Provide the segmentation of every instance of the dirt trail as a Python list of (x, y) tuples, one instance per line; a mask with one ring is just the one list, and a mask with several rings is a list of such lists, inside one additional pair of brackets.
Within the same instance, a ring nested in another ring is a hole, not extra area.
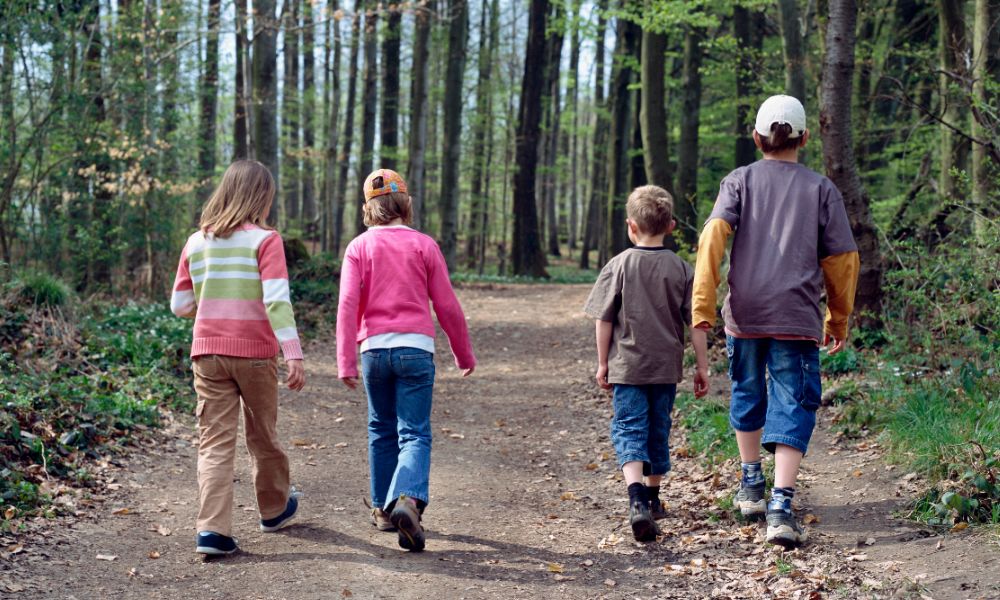
[[(821, 520), (810, 528), (814, 542), (793, 553), (764, 547), (759, 526), (735, 524), (716, 507), (716, 499), (726, 494), (733, 474), (715, 475), (690, 458), (674, 457), (674, 469), (663, 490), (673, 516), (661, 523), (666, 534), (658, 543), (635, 545), (624, 522), (626, 505), (608, 439), (609, 401), (590, 382), (593, 359), (591, 324), (580, 312), (587, 286), (506, 286), (460, 290), (481, 364), (472, 378), (463, 381), (440, 342), (433, 422), (435, 434), (430, 506), (427, 512), (428, 551), (416, 555), (399, 550), (394, 534), (378, 533), (369, 524), (362, 500), (367, 494), (365, 398), (337, 383), (333, 342), (313, 343), (308, 349), (309, 388), (299, 396), (283, 392), (279, 427), (292, 461), (293, 480), (305, 493), (300, 520), (278, 534), (258, 533), (245, 451), (240, 447), (237, 469), (235, 529), (242, 551), (229, 558), (206, 561), (193, 553), (196, 482), (193, 419), (179, 418), (156, 443), (115, 464), (118, 489), (96, 501), (86, 517), (62, 520), (18, 541), (24, 550), (0, 558), (0, 596), (15, 598), (432, 598), (860, 598), (877, 597), (998, 598), (996, 548), (970, 535), (948, 536), (941, 550), (917, 528), (886, 519), (894, 508), (897, 472), (888, 471), (864, 448), (837, 448), (824, 428), (806, 468), (802, 506)], [(725, 382), (716, 380), (712, 393), (726, 394)], [(672, 446), (682, 447), (682, 435), (675, 435)]]

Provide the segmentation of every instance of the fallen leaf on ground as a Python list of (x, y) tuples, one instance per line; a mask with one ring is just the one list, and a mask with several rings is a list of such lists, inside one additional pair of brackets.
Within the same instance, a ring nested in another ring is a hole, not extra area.
[(448, 436), (452, 439), (461, 440), (461, 439), (465, 439), (465, 435), (458, 433), (453, 433)]
[(98, 554), (96, 557), (97, 560), (109, 561), (113, 561), (117, 559), (117, 555)]
[(591, 471), (595, 470), (598, 468), (598, 464), (594, 463), (587, 463), (589, 464), (585, 465), (585, 469)]
[(950, 530), (952, 532), (959, 532), (964, 530), (968, 527), (968, 523), (964, 522), (960, 522), (953, 526)]
[(307, 446), (311, 443), (309, 441), (304, 439), (298, 438), (293, 438), (291, 441), (294, 446)]
[(574, 580), (574, 577), (564, 576), (560, 574), (556, 574), (554, 577), (555, 582), (556, 581), (570, 581)]
[(10, 507), (6, 509), (4, 513), (5, 519), (9, 520), (13, 518), (16, 514), (16, 510), (14, 507)]
[(819, 517), (815, 515), (810, 513), (805, 515), (803, 519), (803, 523), (807, 525), (816, 523), (817, 524), (821, 522)]
[(15, 545), (14, 545), (7, 548), (7, 552), (11, 554), (18, 554), (24, 551), (23, 545), (19, 544)]
[(157, 559), (161, 556), (159, 552), (157, 551), (152, 551), (148, 553), (148, 558), (153, 559)]
[(348, 598), (353, 596), (353, 594), (350, 590), (345, 588), (342, 592), (342, 596)]
[(576, 500), (577, 498), (574, 493), (575, 492), (569, 491), (568, 491), (561, 494), (560, 499), (564, 501), (569, 501)]
[(612, 587), (616, 586), (616, 581), (613, 579), (604, 579), (604, 585), (609, 586), (607, 587)]
[(155, 528), (156, 532), (163, 536), (168, 536), (172, 533), (170, 529), (161, 524), (157, 524)]
[(863, 475), (863, 471), (859, 470), (855, 470), (852, 475), (856, 478), (858, 478), (862, 476)]
[(123, 516), (121, 515), (126, 515), (131, 513), (131, 509), (130, 509), (126, 507), (125, 508), (121, 508), (113, 511), (111, 515)]
[(348, 446), (348, 443), (344, 442), (341, 442), (334, 445), (335, 448), (344, 448)]
[(548, 563), (547, 570), (552, 573), (564, 573), (564, 568), (562, 564), (556, 563)]
[(846, 560), (851, 561), (858, 562), (867, 560), (868, 556), (865, 554), (854, 554), (848, 556)]

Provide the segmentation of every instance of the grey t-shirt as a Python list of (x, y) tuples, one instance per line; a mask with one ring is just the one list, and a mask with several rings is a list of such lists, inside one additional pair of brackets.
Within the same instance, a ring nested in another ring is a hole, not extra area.
[(736, 335), (759, 336), (800, 336), (822, 340), (823, 324), (819, 303), (823, 286), (823, 276), (819, 260), (829, 256), (857, 250), (841, 194), (830, 180), (800, 164), (776, 160), (760, 160), (752, 164), (736, 169), (723, 179), (717, 200), (709, 219), (720, 218), (729, 223), (734, 232), (728, 280), (730, 290), (724, 302), (723, 315), (727, 329)]
[(635, 247), (618, 254), (605, 265), (584, 306), (585, 313), (593, 318), (613, 323), (612, 343), (609, 353), (608, 382), (636, 385), (678, 383), (683, 375), (684, 326), (690, 325), (693, 268), (669, 249)]

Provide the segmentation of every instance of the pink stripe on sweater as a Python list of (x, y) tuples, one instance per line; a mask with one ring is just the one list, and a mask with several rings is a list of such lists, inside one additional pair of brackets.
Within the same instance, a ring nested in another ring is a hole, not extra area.
[(265, 305), (259, 300), (217, 299), (203, 299), (198, 307), (197, 319), (220, 319), (252, 321), (268, 321)]

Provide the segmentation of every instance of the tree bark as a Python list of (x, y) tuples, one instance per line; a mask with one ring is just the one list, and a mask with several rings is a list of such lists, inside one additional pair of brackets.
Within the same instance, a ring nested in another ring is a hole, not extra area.
[(579, 126), (578, 102), (579, 90), (580, 28), (578, 20), (580, 9), (579, 0), (575, 0), (570, 4), (573, 14), (570, 50), (570, 64), (571, 74), (567, 89), (567, 99), (571, 120), (570, 130), (567, 135), (567, 149), (570, 160), (570, 183), (568, 191), (569, 195), (568, 199), (569, 209), (567, 232), (568, 246), (570, 250), (576, 249), (579, 229), (579, 195), (581, 178), (578, 177), (579, 142), (578, 130)]
[(340, 241), (334, 229), (337, 217), (337, 150), (341, 91), (340, 77), (342, 46), (340, 31), (340, 20), (333, 18), (333, 14), (339, 9), (336, 0), (333, 1), (326, 17), (332, 28), (328, 26), (326, 45), (329, 46), (330, 36), (333, 36), (333, 56), (331, 65), (329, 48), (326, 49), (324, 84), (327, 108), (326, 141), (322, 198), (323, 214), (323, 225), (322, 248), (324, 252), (332, 252), (336, 254), (339, 249), (335, 245)]
[(516, 147), (516, 170), (513, 195), (514, 226), (511, 257), (514, 274), (536, 277), (548, 277), (539, 237), (535, 193), (535, 181), (541, 113), (541, 96), (543, 84), (543, 67), (545, 60), (545, 37), (548, 0), (531, 0), (529, 9), (527, 38)]
[(449, 4), (449, 32), (448, 57), (445, 81), (444, 114), (444, 145), (440, 202), (440, 234), (439, 243), (449, 271), (454, 271), (456, 266), (458, 211), (460, 191), (459, 170), (461, 155), (461, 134), (463, 94), (462, 84), (463, 80), (468, 32), (468, 7), (467, 0), (452, 0)]
[(302, 0), (302, 103), (301, 107), (302, 123), (302, 176), (301, 204), (304, 235), (309, 239), (315, 239), (316, 228), (315, 163), (316, 163), (315, 134), (316, 123), (314, 118), (317, 108), (315, 78), (315, 58), (314, 53), (316, 34), (316, 28), (312, 0)]
[(785, 85), (786, 93), (800, 100), (804, 106), (807, 101), (805, 62), (806, 58), (804, 40), (798, 0), (778, 0), (778, 9), (781, 26), (785, 67)]
[[(361, 34), (361, 14), (364, 8), (364, 0), (355, 0), (349, 63), (348, 86), (348, 92), (344, 115), (342, 150), (338, 159), (340, 167), (334, 203), (336, 210), (335, 221), (333, 227), (333, 236), (334, 240), (331, 251), (335, 255), (339, 254), (343, 235), (346, 200), (346, 192), (348, 179), (350, 158), (352, 151), (354, 124), (355, 120), (354, 115), (357, 91), (359, 49)], [(359, 197), (355, 205), (360, 203)]]
[(234, 160), (250, 158), (248, 135), (249, 135), (247, 101), (247, 92), (245, 84), (245, 76), (249, 59), (247, 55), (248, 43), (246, 34), (247, 20), (247, 0), (235, 0), (236, 14), (235, 53), (236, 60), (235, 73), (234, 140)]
[(561, 2), (553, 3), (553, 25), (549, 27), (548, 38), (548, 58), (547, 62), (549, 121), (544, 139), (547, 146), (544, 159), (545, 169), (543, 176), (544, 211), (543, 223), (546, 227), (546, 239), (549, 255), (560, 256), (559, 240), (558, 203), (556, 192), (558, 177), (558, 144), (561, 122), (561, 60), (564, 37), (564, 13), (561, 8)]
[[(253, 143), (257, 160), (264, 164), (271, 172), (279, 189), (281, 189), (281, 176), (278, 157), (277, 86), (276, 68), (277, 64), (276, 49), (277, 45), (278, 21), (275, 14), (275, 0), (257, 0), (254, 4), (254, 27), (252, 65), (253, 114), (252, 119)], [(276, 225), (279, 215), (279, 202), (273, 202), (268, 219), (269, 224)]]
[(960, 85), (960, 80), (968, 75), (965, 65), (968, 49), (968, 42), (963, 17), (965, 0), (938, 0), (940, 73), (940, 96), (944, 123), (940, 127), (940, 160), (939, 191), (946, 206), (961, 200), (961, 187), (951, 171), (964, 169), (970, 145), (958, 136), (952, 128), (965, 129), (968, 116), (963, 104), (966, 100), (961, 92), (953, 89)]
[(641, 33), (637, 25), (626, 19), (619, 17), (617, 25), (616, 45), (609, 98), (611, 105), (611, 115), (610, 140), (607, 146), (607, 216), (605, 224), (605, 238), (599, 261), (602, 266), (612, 256), (628, 248), (628, 240), (625, 233), (625, 204), (627, 200), (630, 164), (628, 157), (633, 121), (630, 117), (632, 106), (632, 96), (629, 89), (633, 81), (633, 73), (628, 63), (634, 55)]
[(285, 0), (283, 14), (284, 39), (282, 51), (284, 63), (284, 79), (282, 93), (281, 120), (282, 125), (281, 134), (283, 136), (282, 167), (283, 180), (282, 195), (284, 201), (285, 219), (288, 224), (298, 224), (301, 204), (301, 174), (300, 159), (301, 149), (299, 119), (300, 108), (298, 91), (299, 87), (299, 25), (298, 0)]
[(395, 170), (397, 166), (398, 152), (398, 135), (400, 84), (400, 72), (399, 65), (401, 38), (401, 22), (402, 14), (398, 4), (389, 3), (385, 9), (388, 14), (382, 44), (382, 58), (383, 80), (381, 124), (380, 123), (381, 137), (379, 155), (381, 167)]
[(220, 0), (208, 0), (207, 36), (204, 69), (199, 87), (200, 94), (199, 151), (199, 176), (203, 181), (200, 194), (202, 201), (206, 201), (211, 193), (213, 185), (212, 180), (216, 165), (217, 109), (218, 93), (219, 53), (218, 39), (220, 12)]
[(869, 200), (858, 173), (855, 160), (851, 126), (851, 114), (856, 20), (857, 8), (854, 0), (830, 0), (822, 78), (820, 124), (823, 143), (823, 157), (827, 175), (841, 192), (861, 258), (861, 268), (855, 305), (861, 323), (866, 326), (878, 325), (882, 296), (882, 264), (877, 236), (870, 211)]
[[(983, 109), (990, 102), (985, 83), (991, 79), (995, 82), (1000, 74), (997, 67), (1000, 62), (997, 58), (997, 53), (1000, 48), (997, 43), (997, 20), (1000, 15), (1000, 4), (994, 0), (976, 0), (975, 11), (973, 67), (973, 100), (978, 112), (972, 120), (971, 137), (984, 141), (992, 132), (988, 132), (984, 122)], [(986, 146), (981, 143), (974, 143), (972, 149), (972, 198), (976, 213), (974, 217), (974, 230), (977, 240), (981, 244), (986, 242), (990, 220), (996, 217), (995, 203), (991, 201), (992, 184)]]
[(683, 239), (688, 244), (696, 244), (699, 227), (697, 212), (697, 175), (699, 152), (700, 107), (702, 91), (702, 82), (700, 70), (703, 54), (701, 40), (703, 33), (699, 30), (692, 28), (686, 34), (684, 46), (682, 100), (682, 116), (678, 149), (678, 167), (674, 214)]
[(581, 250), (580, 263), (581, 269), (590, 269), (590, 250), (596, 247), (600, 248), (603, 228), (602, 224), (607, 195), (607, 185), (606, 180), (607, 170), (604, 163), (606, 156), (605, 142), (607, 127), (606, 109), (604, 96), (605, 46), (607, 23), (605, 12), (607, 7), (607, 0), (598, 0), (598, 19), (595, 55), (594, 112), (594, 125), (591, 148), (591, 171), (592, 181), (586, 214)]
[(363, 184), (368, 175), (374, 168), (374, 146), (376, 119), (377, 91), (377, 35), (378, 3), (374, 0), (370, 0), (365, 6), (364, 41), (364, 60), (363, 75), (364, 85), (362, 99), (363, 109), (361, 151), (359, 159), (357, 195), (353, 203), (356, 208), (355, 215), (355, 234), (359, 235), (365, 231), (361, 206), (363, 199)]
[(467, 269), (475, 268), (478, 258), (478, 251), (486, 234), (486, 211), (487, 199), (483, 192), (484, 179), (486, 175), (486, 142), (487, 132), (491, 127), (489, 111), (489, 99), (491, 92), (490, 79), (492, 63), (491, 47), (487, 45), (490, 37), (488, 18), (490, 13), (489, 0), (483, 0), (480, 20), (478, 58), (478, 73), (476, 87), (476, 115), (472, 124), (473, 133), (472, 170), (470, 177), (470, 214), (465, 253)]
[(734, 3), (733, 12), (734, 33), (737, 47), (736, 82), (737, 109), (735, 130), (736, 136), (734, 154), (736, 167), (748, 165), (757, 159), (757, 151), (752, 136), (754, 113), (752, 103), (760, 91), (759, 79), (757, 73), (760, 64), (765, 16), (763, 12), (744, 7)]
[(673, 175), (670, 166), (667, 114), (664, 103), (666, 97), (665, 82), (665, 57), (667, 42), (666, 34), (648, 30), (643, 31), (642, 42), (640, 108), (640, 116), (644, 165), (647, 179), (651, 183), (670, 191), (673, 187)]
[(418, 4), (414, 6), (414, 44), (411, 74), (410, 123), (407, 172), (410, 195), (413, 199), (414, 225), (417, 229), (422, 229), (425, 195), (425, 163), (427, 140), (428, 114), (428, 79), (427, 74), (431, 20), (434, 13), (433, 0), (430, 0), (426, 5)]

